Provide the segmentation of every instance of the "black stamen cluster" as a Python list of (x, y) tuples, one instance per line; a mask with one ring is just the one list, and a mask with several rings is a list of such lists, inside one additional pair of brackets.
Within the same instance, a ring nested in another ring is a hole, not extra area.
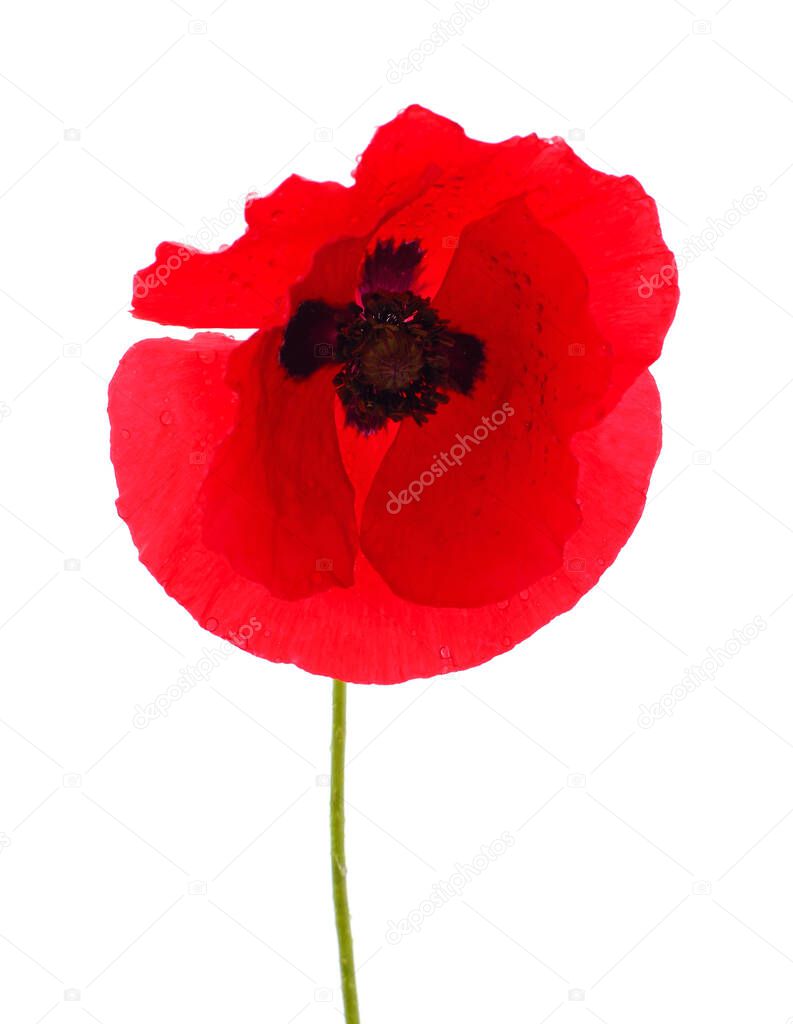
[(363, 307), (351, 303), (348, 316), (339, 324), (335, 357), (345, 365), (334, 378), (334, 385), (346, 411), (346, 421), (368, 435), (384, 427), (389, 420), (399, 421), (409, 416), (422, 425), (440, 404), (450, 401), (446, 391), (454, 385), (449, 376), (451, 356), (455, 343), (447, 325), (426, 300), (407, 290), (400, 293), (370, 293), (363, 298)]

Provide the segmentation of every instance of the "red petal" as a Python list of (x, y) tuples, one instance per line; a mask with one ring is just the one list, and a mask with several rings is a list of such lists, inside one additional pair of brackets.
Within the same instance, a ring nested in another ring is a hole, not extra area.
[[(119, 485), (119, 511), (129, 522), (142, 558), (166, 587), (200, 534), (202, 542), (243, 577), (266, 585), (271, 592), (294, 600), (333, 586), (349, 586), (357, 546), (352, 491), (341, 460), (333, 415), (334, 392), (326, 368), (304, 382), (289, 381), (277, 361), (278, 337), (257, 337), (240, 344), (220, 335), (198, 335), (191, 343), (162, 339), (140, 342), (124, 356), (110, 389), (111, 447)], [(211, 574), (203, 581), (197, 577), (190, 585), (216, 587)]]
[[(349, 189), (335, 182), (312, 182), (293, 174), (268, 196), (250, 200), (246, 207), (247, 233), (228, 247), (215, 252), (202, 252), (190, 245), (169, 242), (159, 245), (154, 262), (139, 272), (134, 280), (132, 311), (136, 317), (165, 324), (199, 328), (215, 327), (265, 329), (288, 320), (290, 310), (304, 299), (322, 299), (337, 305), (354, 299), (361, 264), (372, 232), (403, 205), (416, 199), (441, 173), (432, 154), (421, 154), (415, 161), (392, 164), (375, 183), (366, 172), (362, 186)], [(308, 290), (299, 293), (290, 307), (290, 290), (309, 273)], [(378, 150), (377, 133), (367, 153)]]
[(466, 225), (494, 210), (500, 202), (522, 195), (535, 221), (553, 231), (572, 253), (588, 283), (592, 319), (610, 345), (615, 358), (608, 404), (613, 405), (632, 380), (657, 358), (679, 299), (675, 261), (661, 235), (655, 203), (633, 177), (616, 177), (591, 169), (560, 139), (545, 140), (533, 135), (492, 144), (469, 139), (459, 125), (418, 106), (411, 106), (377, 132), (361, 163), (356, 180), (369, 191), (389, 187), (395, 165), (413, 171), (430, 152), (442, 167), (432, 187), (381, 225), (377, 237), (419, 241), (426, 253), (422, 263), (421, 294), (432, 295), (439, 288)]
[[(492, 144), (469, 139), (460, 126), (421, 107), (413, 105), (376, 132), (355, 173), (356, 187), (348, 189), (334, 182), (316, 183), (292, 175), (268, 197), (252, 200), (247, 207), (248, 232), (231, 246), (216, 253), (204, 253), (184, 244), (162, 243), (155, 261), (136, 276), (132, 311), (140, 318), (189, 327), (268, 328), (289, 318), (291, 288), (313, 265), (323, 247), (330, 246), (322, 273), (296, 294), (296, 302), (313, 298), (341, 304), (353, 298), (357, 271), (375, 232), (380, 239), (419, 240), (427, 252), (422, 268), (422, 294), (432, 294), (439, 287), (465, 225), (492, 210), (502, 201), (524, 193), (538, 223), (551, 227), (573, 252), (589, 282), (593, 317), (613, 346), (619, 366), (614, 379), (613, 404), (622, 388), (656, 358), (678, 300), (674, 259), (661, 238), (655, 205), (633, 178), (616, 178), (588, 168), (561, 140), (542, 140), (533, 135)], [(336, 264), (333, 286), (324, 280)]]
[[(435, 304), (442, 316), (484, 342), (484, 379), (477, 382), (470, 398), (455, 395), (422, 427), (406, 421), (378, 471), (365, 507), (361, 533), (363, 551), (397, 594), (420, 603), (461, 607), (481, 605), (510, 596), (560, 566), (564, 543), (577, 524), (575, 461), (569, 453), (568, 435), (594, 416), (590, 407), (604, 393), (608, 380), (604, 345), (586, 316), (586, 287), (575, 261), (557, 239), (538, 227), (519, 200), (467, 229)], [(570, 355), (571, 338), (589, 350), (589, 358)]]
[[(474, 610), (421, 607), (396, 597), (383, 583), (365, 560), (358, 562), (355, 587), (330, 589), (303, 601), (285, 601), (272, 596), (265, 586), (236, 573), (224, 556), (205, 546), (199, 497), (209, 461), (232, 427), (238, 405), (234, 392), (225, 385), (226, 364), (237, 343), (219, 336), (203, 335), (188, 344), (153, 341), (133, 347), (123, 361), (110, 387), (111, 448), (119, 489), (119, 511), (128, 524), (143, 563), (203, 627), (269, 660), (291, 662), (313, 673), (359, 682), (391, 683), (474, 666), (513, 646), (575, 603), (595, 582), (621, 549), (641, 515), (649, 477), (661, 443), (658, 394), (649, 372), (643, 375), (602, 423), (577, 435), (572, 446), (579, 463), (578, 490), (583, 521), (566, 543), (562, 569), (507, 600)], [(143, 409), (138, 399), (149, 391), (153, 401)], [(178, 443), (168, 433), (176, 427)]]
[[(675, 260), (662, 237), (655, 203), (633, 177), (614, 177), (591, 169), (565, 143), (557, 140), (546, 148), (533, 169), (534, 180), (525, 200), (537, 221), (552, 231), (570, 248), (588, 280), (588, 309), (596, 327), (609, 344), (613, 358), (607, 405), (613, 405), (631, 382), (659, 357), (664, 336), (672, 322), (679, 298)], [(652, 289), (648, 296), (644, 282), (649, 278), (660, 280), (660, 287)]]
[(345, 231), (350, 219), (351, 190), (333, 182), (312, 182), (293, 174), (267, 197), (251, 200), (245, 210), (248, 232), (230, 246), (217, 252), (201, 252), (192, 246), (168, 242), (158, 246), (155, 261), (136, 275), (133, 290), (133, 312), (136, 317), (165, 324), (196, 328), (266, 328), (289, 318), (289, 292), (296, 279), (307, 272), (318, 248)]
[[(400, 241), (419, 241), (425, 253), (421, 267), (420, 294), (432, 296), (439, 287), (465, 226), (493, 210), (502, 201), (516, 196), (523, 190), (535, 158), (546, 144), (535, 135), (492, 144), (469, 139), (459, 124), (414, 104), (378, 130), (364, 154), (356, 174), (356, 190), (368, 195), (386, 192), (394, 188), (395, 169), (410, 175), (422, 169), (432, 183), (411, 203), (403, 206), (378, 229), (378, 238)], [(436, 162), (434, 168), (425, 168), (429, 156)]]

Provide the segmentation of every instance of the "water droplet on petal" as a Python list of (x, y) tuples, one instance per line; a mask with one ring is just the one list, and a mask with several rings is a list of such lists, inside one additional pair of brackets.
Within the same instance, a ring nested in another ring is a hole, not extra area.
[(497, 607), (501, 610), (505, 610), (509, 605), (509, 601), (507, 600), (502, 600), (497, 603)]
[(441, 658), (448, 659), (452, 656), (448, 646), (445, 645), (440, 648), (439, 653)]
[(169, 410), (164, 410), (160, 415), (160, 422), (164, 425), (169, 426), (173, 421), (173, 415)]
[(211, 616), (205, 623), (205, 628), (210, 631), (214, 631), (217, 630), (219, 623), (217, 619)]
[(121, 435), (124, 439), (128, 439), (132, 436), (131, 435), (130, 431), (127, 429), (122, 429), (121, 431)]
[(525, 601), (529, 599), (529, 591), (527, 590), (521, 590), (519, 594), (519, 596), (521, 600)]

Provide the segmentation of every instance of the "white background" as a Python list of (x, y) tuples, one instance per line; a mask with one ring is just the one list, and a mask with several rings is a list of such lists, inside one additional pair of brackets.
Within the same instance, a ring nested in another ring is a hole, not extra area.
[[(790, 12), (773, 0), (527, 3), (494, 0), (397, 83), (386, 76), (456, 10), (448, 0), (264, 4), (257, 0), (5, 3), (0, 41), (0, 314), (2, 321), (0, 456), (0, 643), (0, 1019), (11, 1024), (331, 1023), (340, 1019), (327, 847), (328, 682), (234, 652), (145, 730), (132, 717), (219, 646), (146, 573), (115, 510), (105, 409), (107, 381), (129, 343), (160, 331), (128, 317), (131, 278), (163, 238), (188, 239), (210, 224), (213, 247), (240, 233), (239, 197), (269, 190), (290, 172), (345, 181), (375, 127), (415, 100), (460, 121), (473, 136), (493, 140), (528, 131), (565, 136), (594, 167), (636, 175), (659, 203), (667, 241), (680, 253), (691, 238), (703, 251), (681, 269), (682, 303), (656, 371), (664, 402), (665, 441), (645, 516), (617, 563), (577, 608), (498, 660), (465, 674), (350, 693), (349, 862), (363, 1022), (781, 1023), (793, 1018), (793, 703), (790, 686), (793, 496), (790, 485), (793, 149)], [(387, 942), (388, 922), (403, 919), (506, 829), (515, 843), (398, 945)], [(639, 723), (640, 704), (653, 705), (758, 615), (767, 627), (647, 729)], [(766, 196), (756, 209), (716, 229), (735, 202), (759, 187)]]

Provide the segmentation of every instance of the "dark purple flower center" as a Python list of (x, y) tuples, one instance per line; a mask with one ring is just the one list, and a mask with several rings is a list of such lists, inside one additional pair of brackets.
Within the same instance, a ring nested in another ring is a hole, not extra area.
[(382, 429), (389, 420), (397, 422), (410, 417), (420, 425), (443, 404), (449, 402), (449, 390), (468, 395), (481, 374), (484, 357), (482, 344), (476, 337), (452, 330), (428, 301), (409, 289), (415, 282), (422, 254), (417, 242), (403, 243), (396, 248), (392, 242), (379, 243), (364, 263), (360, 290), (362, 306), (355, 303), (338, 310), (317, 299), (300, 304), (287, 326), (280, 354), (281, 363), (291, 377), (306, 377), (328, 362), (342, 365), (332, 380), (346, 413), (346, 422), (368, 435)]

